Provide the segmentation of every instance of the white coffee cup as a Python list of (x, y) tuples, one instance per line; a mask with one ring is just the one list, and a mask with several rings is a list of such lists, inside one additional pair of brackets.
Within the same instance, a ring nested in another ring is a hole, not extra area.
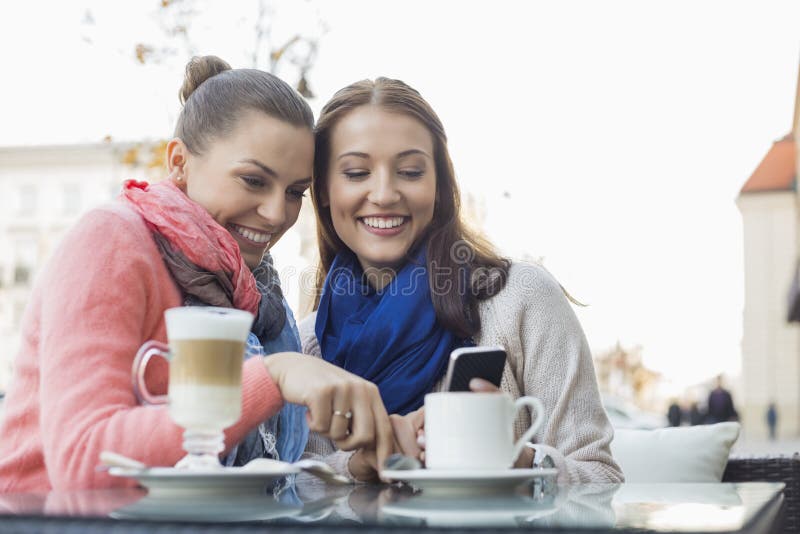
[[(544, 407), (539, 399), (527, 396), (513, 400), (505, 393), (445, 392), (426, 394), (425, 399), (425, 459), (427, 468), (449, 470), (494, 470), (511, 468), (525, 445), (533, 436), (544, 421)], [(518, 411), (524, 407), (530, 407), (533, 411), (534, 420), (526, 432), (515, 443), (513, 425)]]

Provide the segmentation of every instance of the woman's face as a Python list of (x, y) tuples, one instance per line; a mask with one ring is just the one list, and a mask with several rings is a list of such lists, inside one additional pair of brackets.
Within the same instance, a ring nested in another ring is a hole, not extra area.
[(169, 154), (171, 168), (181, 153), (185, 159), (182, 168), (173, 167), (173, 179), (192, 200), (204, 207), (219, 224), (228, 230), (238, 244), (245, 263), (252, 269), (259, 264), (263, 256), (297, 220), (305, 192), (310, 185), (314, 150), (313, 134), (308, 128), (298, 127), (259, 112), (250, 112), (240, 119), (234, 131), (211, 141), (206, 151), (201, 155), (190, 154), (181, 143)]
[(338, 236), (357, 256), (363, 268), (400, 268), (406, 254), (432, 221), (436, 196), (436, 179), (432, 136), (422, 123), (408, 116), (367, 105), (356, 108), (340, 119), (331, 132), (331, 147), (327, 181), (327, 198), (334, 228)]

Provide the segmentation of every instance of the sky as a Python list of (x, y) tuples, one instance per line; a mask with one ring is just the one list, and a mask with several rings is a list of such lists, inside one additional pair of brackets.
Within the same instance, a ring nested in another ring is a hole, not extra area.
[[(309, 75), (315, 112), (336, 90), (354, 81), (383, 75), (401, 79), (418, 89), (437, 111), (447, 131), (450, 151), (463, 191), (479, 201), (485, 210), (484, 230), (503, 253), (513, 258), (540, 258), (568, 291), (588, 307), (575, 309), (595, 353), (621, 342), (625, 346), (641, 345), (644, 361), (679, 389), (723, 372), (735, 378), (740, 370), (744, 279), (741, 217), (734, 203), (739, 190), (772, 143), (790, 131), (800, 57), (800, 1), (436, 1), (375, 2), (338, 0), (334, 2), (274, 2), (272, 42), (281, 43), (296, 33), (319, 38), (318, 56)], [(179, 108), (177, 96), (187, 52), (181, 41), (168, 41), (161, 28), (159, 1), (4, 2), (0, 8), (0, 96), (0, 145), (98, 142), (107, 134), (120, 141), (169, 137)], [(196, 53), (220, 55), (237, 67), (249, 66), (257, 4), (253, 1), (196, 2), (190, 34)], [(175, 53), (143, 67), (133, 59), (133, 46), (141, 41), (174, 48)], [(278, 73), (293, 83), (295, 74), (286, 61)]]

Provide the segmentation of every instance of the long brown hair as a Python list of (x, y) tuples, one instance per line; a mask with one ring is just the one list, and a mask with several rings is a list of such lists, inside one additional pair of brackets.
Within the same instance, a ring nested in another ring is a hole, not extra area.
[(401, 81), (381, 77), (374, 80), (359, 81), (339, 90), (323, 108), (315, 129), (315, 157), (311, 191), (317, 217), (317, 227), (320, 262), (317, 274), (316, 309), (328, 271), (337, 253), (348, 248), (335, 233), (329, 208), (323, 205), (329, 168), (331, 132), (335, 125), (352, 110), (361, 106), (370, 105), (414, 118), (426, 127), (433, 139), (437, 198), (431, 223), (420, 238), (420, 242), (427, 241), (427, 266), (433, 304), (439, 323), (461, 337), (470, 337), (480, 331), (480, 320), (477, 310), (478, 302), (496, 295), (504, 286), (508, 276), (509, 262), (497, 254), (489, 242), (466, 227), (461, 218), (461, 200), (443, 126), (435, 112), (417, 91)]

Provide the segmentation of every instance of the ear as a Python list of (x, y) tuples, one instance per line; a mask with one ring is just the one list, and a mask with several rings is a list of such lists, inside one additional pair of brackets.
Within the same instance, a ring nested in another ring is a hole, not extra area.
[(167, 165), (169, 172), (169, 178), (176, 186), (185, 191), (187, 181), (186, 166), (189, 154), (188, 149), (182, 140), (178, 138), (174, 138), (168, 142), (166, 149), (166, 155)]

